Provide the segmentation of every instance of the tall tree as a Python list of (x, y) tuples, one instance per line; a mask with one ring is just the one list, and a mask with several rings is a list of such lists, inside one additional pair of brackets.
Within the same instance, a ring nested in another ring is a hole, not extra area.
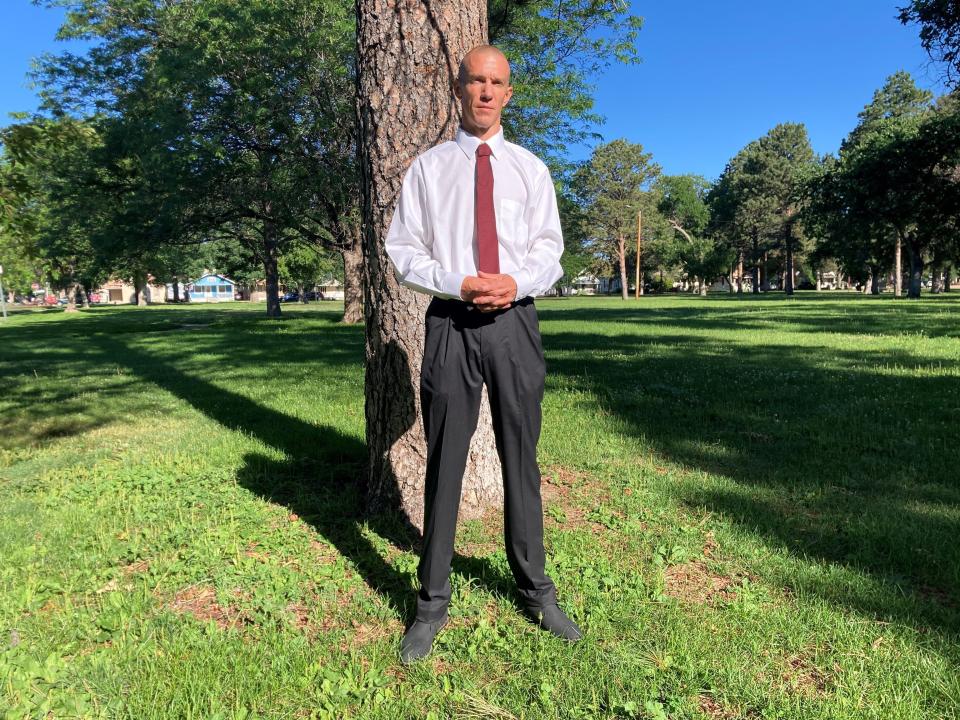
[[(366, 491), (370, 510), (399, 506), (414, 524), (422, 527), (425, 444), (420, 413), (419, 382), (423, 343), (422, 321), (428, 298), (398, 285), (383, 244), (406, 168), (419, 153), (454, 135), (461, 117), (452, 91), (461, 57), (471, 48), (487, 40), (487, 7), (481, 0), (435, 3), (358, 0), (357, 50), (361, 164), (364, 195), (364, 306), (367, 328), (365, 399), (369, 465)], [(502, 482), (485, 392), (479, 422), (471, 444), (461, 506), (464, 516), (478, 516), (489, 506), (502, 504)]]
[(614, 259), (618, 266), (621, 282), (621, 297), (626, 301), (628, 294), (627, 257), (637, 233), (638, 212), (645, 210), (648, 218), (654, 214), (656, 203), (650, 191), (660, 172), (660, 166), (653, 162), (652, 154), (644, 152), (642, 145), (629, 142), (623, 139), (618, 139), (595, 148), (589, 160), (574, 173), (573, 186), (584, 208), (587, 231), (596, 253)]
[(70, 10), (60, 35), (99, 41), (83, 58), (67, 54), (47, 59), (40, 74), (51, 109), (84, 108), (92, 102), (116, 120), (127, 143), (122, 161), (133, 166), (138, 181), (127, 194), (127, 206), (153, 209), (136, 215), (152, 219), (148, 233), (134, 235), (134, 241), (148, 244), (213, 231), (222, 226), (245, 226), (239, 237), (262, 264), (267, 286), (268, 315), (279, 315), (277, 262), (284, 248), (298, 240), (339, 242), (352, 247), (359, 233), (348, 221), (358, 215), (348, 207), (331, 208), (331, 198), (352, 197), (340, 191), (354, 169), (351, 111), (353, 18), (350, 6), (340, 0), (211, 0), (171, 3), (158, 0), (50, 0)]
[(23, 254), (33, 258), (52, 287), (66, 291), (69, 311), (73, 311), (81, 288), (90, 287), (103, 279), (108, 262), (94, 245), (93, 238), (108, 205), (91, 180), (95, 173), (90, 161), (101, 142), (101, 135), (94, 123), (62, 118), (57, 120), (39, 120), (14, 124), (4, 129), (0, 135), (4, 150), (4, 177), (6, 200), (5, 229), (11, 241)]
[(803, 237), (799, 217), (805, 179), (816, 160), (803, 124), (785, 123), (776, 126), (763, 137), (749, 144), (733, 158), (710, 193), (710, 203), (712, 214), (712, 232), (723, 238), (741, 262), (746, 260), (753, 268), (753, 292), (757, 293), (767, 284), (768, 254), (779, 251), (784, 272), (784, 288), (788, 295), (793, 292), (795, 257)]
[[(893, 243), (894, 294), (899, 297), (902, 293), (902, 249), (906, 245), (912, 267), (911, 274), (922, 272), (922, 254), (919, 247), (920, 237), (912, 221), (918, 197), (907, 188), (915, 185), (917, 168), (908, 148), (917, 136), (924, 118), (931, 112), (933, 94), (917, 87), (909, 73), (901, 71), (891, 75), (859, 114), (859, 123), (840, 146), (840, 170), (844, 178), (838, 185), (846, 191), (846, 204), (849, 214), (858, 218), (871, 218), (861, 228), (872, 228), (868, 233), (852, 235), (850, 241), (862, 240), (871, 243), (886, 240)], [(886, 253), (866, 252), (868, 256), (877, 257)]]
[(714, 238), (706, 234), (710, 213), (706, 200), (711, 184), (703, 177), (696, 175), (661, 176), (657, 182), (659, 196), (658, 211), (669, 226), (671, 242), (665, 242), (660, 245), (660, 255), (666, 263), (679, 265), (705, 296), (709, 282), (729, 268), (731, 252), (717, 243)]

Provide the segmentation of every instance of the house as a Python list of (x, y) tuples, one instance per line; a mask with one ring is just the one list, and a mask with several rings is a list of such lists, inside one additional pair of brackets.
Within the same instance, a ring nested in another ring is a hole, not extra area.
[(587, 273), (582, 273), (574, 278), (571, 284), (573, 290), (573, 294), (580, 295), (592, 295), (597, 294), (601, 281), (597, 276)]
[(323, 298), (329, 300), (344, 300), (344, 289), (342, 284), (334, 278), (326, 278), (317, 286), (317, 290), (321, 293)]
[(207, 273), (191, 283), (187, 286), (190, 302), (230, 302), (235, 301), (236, 283), (223, 275)]
[[(113, 304), (131, 304), (135, 302), (135, 288), (133, 284), (125, 280), (119, 279), (110, 279), (92, 294), (99, 295), (99, 302)], [(166, 290), (164, 286), (156, 283), (155, 278), (149, 277), (144, 289), (144, 298), (147, 303), (160, 303), (165, 302)]]

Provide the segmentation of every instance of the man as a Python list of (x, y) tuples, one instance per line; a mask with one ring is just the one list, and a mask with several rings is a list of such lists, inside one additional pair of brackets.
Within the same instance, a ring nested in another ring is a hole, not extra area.
[(472, 49), (461, 62), (455, 93), (461, 105), (461, 124), (455, 140), (443, 143), (418, 156), (407, 172), (385, 244), (400, 283), (433, 296), (426, 315), (426, 333), (420, 387), (427, 452), (423, 549), (418, 570), (417, 616), (401, 642), (401, 660), (406, 664), (429, 654), (436, 633), (445, 625), (451, 592), (449, 577), (462, 481), (470, 440), (476, 427), (483, 383), (487, 386), (505, 489), (505, 541), (508, 559), (529, 617), (557, 636), (576, 642), (582, 633), (557, 605), (555, 585), (544, 572), (543, 521), (536, 447), (540, 430), (545, 368), (533, 295), (549, 289), (563, 273), (558, 261), (563, 247), (554, 187), (547, 167), (531, 153), (504, 140), (499, 117), (512, 94), (506, 57), (490, 45)]

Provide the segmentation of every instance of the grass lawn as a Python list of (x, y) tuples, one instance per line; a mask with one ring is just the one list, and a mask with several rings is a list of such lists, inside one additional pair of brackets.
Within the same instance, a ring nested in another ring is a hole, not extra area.
[(572, 647), (538, 630), (519, 615), (497, 515), (460, 524), (453, 570), (451, 619), (429, 660), (406, 669), (397, 662), (398, 640), (413, 609), (417, 548), (396, 517), (362, 518), (353, 484), (363, 464), (363, 330), (340, 325), (335, 305), (284, 306), (284, 320), (267, 320), (260, 305), (127, 308), (15, 313), (0, 331), (0, 717), (213, 718), (235, 720), (257, 718), (960, 718), (960, 295), (912, 301), (809, 293), (797, 297), (590, 299), (538, 300), (548, 371), (541, 445), (548, 571), (587, 637)]

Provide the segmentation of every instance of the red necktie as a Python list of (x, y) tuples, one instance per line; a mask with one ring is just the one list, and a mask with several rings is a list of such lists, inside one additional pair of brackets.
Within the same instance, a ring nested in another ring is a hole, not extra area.
[(499, 273), (499, 251), (493, 200), (493, 177), (490, 159), (491, 149), (486, 143), (481, 143), (476, 150), (475, 214), (478, 249), (478, 270), (491, 273)]

